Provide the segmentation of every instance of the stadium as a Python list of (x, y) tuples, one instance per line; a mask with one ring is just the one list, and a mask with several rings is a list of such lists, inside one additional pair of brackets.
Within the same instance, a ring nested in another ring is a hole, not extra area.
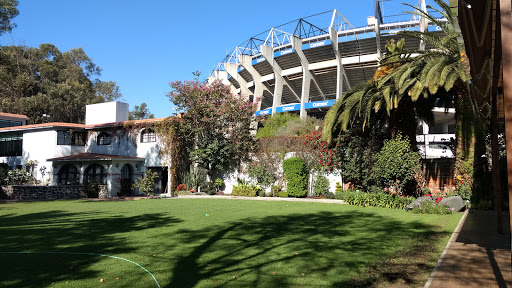
[[(405, 6), (396, 1), (375, 1), (374, 14), (367, 17), (365, 27), (355, 27), (337, 10), (321, 13), (306, 17), (277, 26), (250, 38), (237, 47), (219, 63), (208, 79), (210, 81), (217, 79), (232, 87), (234, 92), (249, 96), (252, 101), (257, 104), (256, 116), (269, 115), (286, 112), (299, 113), (301, 118), (308, 116), (323, 117), (330, 106), (352, 86), (372, 78), (378, 66), (378, 60), (381, 56), (388, 41), (405, 38), (405, 49), (427, 49), (432, 48), (417, 39), (394, 35), (400, 30), (418, 31), (440, 31), (428, 19), (414, 14), (400, 13), (393, 15), (383, 14), (385, 3), (387, 10), (395, 11), (412, 10), (413, 7), (435, 15), (435, 10), (427, 10), (426, 0), (421, 0), (415, 5)], [(419, 126), (417, 140), (425, 158), (453, 157), (446, 144), (454, 137), (454, 109), (434, 109), (436, 124), (430, 126), (425, 123)]]

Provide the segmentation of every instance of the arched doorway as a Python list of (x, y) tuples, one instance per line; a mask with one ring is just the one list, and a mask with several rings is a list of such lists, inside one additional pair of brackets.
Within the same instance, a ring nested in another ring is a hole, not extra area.
[(120, 191), (118, 192), (118, 196), (125, 196), (133, 194), (131, 189), (132, 187), (132, 182), (133, 170), (132, 166), (130, 164), (126, 164), (122, 167), (121, 172), (120, 187)]

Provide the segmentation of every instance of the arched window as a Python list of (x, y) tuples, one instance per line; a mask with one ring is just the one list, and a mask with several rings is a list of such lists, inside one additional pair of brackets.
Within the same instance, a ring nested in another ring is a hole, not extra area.
[(110, 145), (111, 143), (111, 137), (109, 133), (105, 132), (101, 132), (97, 137), (97, 145)]
[(143, 143), (156, 142), (156, 135), (154, 129), (150, 128), (146, 128), (148, 129), (144, 129), (141, 133), (141, 143)]
[(68, 184), (78, 184), (79, 180), (78, 176), (79, 174), (77, 169), (74, 165), (70, 164), (67, 164), (62, 167), (61, 168), (58, 173), (58, 184), (64, 185)]
[(84, 183), (86, 183), (90, 181), (94, 181), (99, 184), (106, 184), (106, 174), (104, 170), (104, 167), (98, 164), (92, 164), (85, 169), (84, 179)]

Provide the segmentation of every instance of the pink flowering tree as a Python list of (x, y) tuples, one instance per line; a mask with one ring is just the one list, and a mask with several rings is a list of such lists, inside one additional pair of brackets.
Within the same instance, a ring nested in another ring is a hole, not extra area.
[(190, 159), (209, 171), (210, 180), (216, 171), (224, 170), (237, 164), (246, 159), (248, 154), (255, 146), (256, 141), (250, 133), (250, 123), (255, 111), (255, 105), (245, 96), (233, 94), (228, 86), (223, 85), (219, 80), (209, 84), (197, 79), (190, 81), (179, 81), (171, 82), (172, 91), (167, 94), (173, 104), (180, 110), (184, 112), (184, 134), (188, 141), (188, 151)]

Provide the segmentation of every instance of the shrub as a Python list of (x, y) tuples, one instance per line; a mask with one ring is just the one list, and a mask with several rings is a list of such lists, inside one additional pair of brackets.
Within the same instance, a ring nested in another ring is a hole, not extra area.
[(190, 189), (197, 191), (198, 188), (206, 181), (207, 171), (208, 170), (199, 167), (195, 167), (191, 166), (188, 172), (186, 172), (182, 175), (183, 183)]
[(91, 181), (87, 181), (84, 185), (83, 184), (84, 190), (88, 198), (98, 198), (99, 196), (99, 185), (96, 181), (92, 180), (89, 180)]
[(242, 184), (239, 185), (235, 186), (234, 186), (232, 191), (232, 195), (235, 196), (244, 196), (255, 197), (257, 192), (257, 191), (254, 186)]
[(330, 184), (328, 179), (324, 176), (318, 176), (315, 181), (313, 185), (313, 196), (325, 196), (325, 194), (329, 192), (329, 190)]
[(139, 191), (143, 193), (147, 196), (149, 196), (153, 194), (154, 189), (155, 185), (155, 181), (154, 179), (158, 177), (158, 172), (153, 172), (150, 168), (146, 173), (145, 177), (139, 177), (137, 181), (135, 181), (134, 186), (135, 187), (139, 188)]
[(258, 129), (256, 136), (256, 138), (260, 138), (273, 137), (275, 136), (280, 127), (286, 127), (288, 121), (301, 118), (297, 115), (286, 113), (277, 113), (279, 114), (272, 115), (272, 117), (267, 118), (263, 123), (263, 127)]
[(334, 193), (330, 192), (326, 192), (324, 196), (326, 197), (324, 198), (331, 199), (335, 199), (335, 197)]
[(262, 189), (258, 191), (258, 196), (261, 197), (265, 197), (266, 195), (265, 191)]
[(274, 183), (276, 179), (274, 174), (269, 171), (265, 166), (255, 162), (254, 162), (250, 164), (247, 170), (248, 175), (255, 180), (256, 180), (257, 184), (258, 184), (264, 187), (267, 187)]
[(209, 195), (214, 195), (216, 192), (216, 188), (214, 184), (215, 183), (210, 182), (206, 182), (201, 185), (201, 192), (203, 192)]
[(179, 196), (188, 195), (192, 194), (191, 193), (190, 191), (186, 190), (178, 190), (174, 192), (176, 193), (175, 194)]
[(268, 197), (279, 197), (279, 192), (281, 192), (283, 187), (281, 184), (276, 184), (278, 185), (272, 185), (271, 188), (270, 196)]
[(395, 191), (401, 191), (402, 187), (410, 180), (420, 167), (420, 156), (417, 152), (411, 151), (411, 146), (408, 138), (399, 134), (393, 139), (384, 141), (384, 145), (380, 152), (375, 155), (375, 161), (372, 172), (378, 184), (385, 186), (387, 185), (396, 187)]
[(352, 205), (361, 206), (369, 206), (387, 208), (399, 209), (403, 209), (412, 202), (415, 198), (410, 196), (406, 196), (394, 195), (386, 193), (369, 193), (351, 190), (345, 190), (341, 192), (335, 194), (335, 198), (343, 201), (348, 204)]
[(224, 183), (222, 179), (220, 178), (216, 178), (214, 184), (214, 185), (217, 189), (218, 192)]
[(187, 188), (185, 184), (180, 184), (176, 187), (176, 191), (188, 190), (187, 189)]
[(286, 190), (289, 196), (294, 197), (304, 197), (307, 195), (308, 187), (308, 171), (305, 164), (303, 160), (297, 157), (292, 157), (283, 161), (283, 169), (287, 183)]
[(341, 182), (336, 182), (335, 190), (335, 194), (336, 193), (343, 191), (343, 189), (340, 183)]
[(288, 197), (288, 193), (285, 191), (280, 191), (278, 195), (280, 197), (286, 197), (284, 198)]
[(9, 168), (8, 164), (4, 163), (0, 163), (0, 185), (3, 185), (7, 184), (8, 180), (8, 174)]
[(436, 203), (432, 200), (427, 200), (422, 202), (421, 201), (420, 205), (416, 206), (412, 209), (412, 212), (418, 214), (451, 214), (453, 210), (446, 205), (440, 205)]
[(12, 185), (23, 185), (25, 184), (32, 179), (31, 175), (27, 172), (23, 170), (19, 169), (15, 169), (17, 170), (11, 170), (7, 172), (7, 184)]

